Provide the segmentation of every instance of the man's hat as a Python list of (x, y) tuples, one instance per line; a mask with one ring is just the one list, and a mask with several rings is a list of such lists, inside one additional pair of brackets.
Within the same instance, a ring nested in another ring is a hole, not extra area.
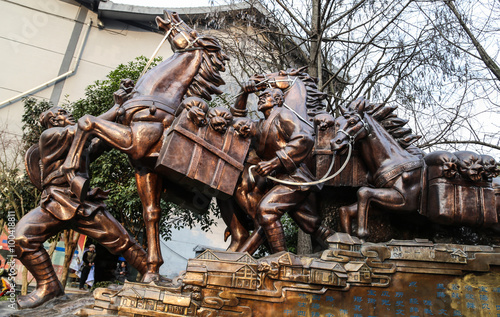
[(90, 247), (88, 248), (94, 248), (95, 249), (96, 248), (94, 244), (92, 244), (88, 246)]

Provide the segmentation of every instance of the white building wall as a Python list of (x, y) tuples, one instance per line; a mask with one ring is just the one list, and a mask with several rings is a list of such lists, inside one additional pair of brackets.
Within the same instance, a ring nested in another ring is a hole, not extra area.
[[(77, 42), (70, 68), (75, 64), (76, 56), (81, 45), (85, 44), (82, 56), (75, 74), (65, 80), (58, 103), (63, 102), (66, 95), (69, 101), (75, 101), (84, 96), (85, 87), (97, 80), (101, 80), (121, 63), (126, 63), (141, 55), (149, 57), (160, 42), (162, 35), (135, 27), (116, 21), (105, 21), (105, 29), (98, 29), (98, 15), (73, 1), (45, 0), (31, 0), (11, 1), (0, 1), (0, 8), (3, 17), (0, 21), (0, 65), (1, 72), (0, 81), (0, 130), (6, 130), (12, 133), (21, 134), (21, 118), (24, 106), (20, 100), (9, 104), (2, 104), (7, 100), (55, 78), (59, 75), (67, 49)], [(33, 97), (49, 99), (53, 97), (54, 85), (34, 92)], [(158, 55), (166, 58), (172, 54), (168, 44), (163, 46)], [(84, 16), (83, 26), (75, 39), (74, 28), (82, 23), (76, 20)], [(88, 25), (93, 20), (93, 23), (86, 38)]]

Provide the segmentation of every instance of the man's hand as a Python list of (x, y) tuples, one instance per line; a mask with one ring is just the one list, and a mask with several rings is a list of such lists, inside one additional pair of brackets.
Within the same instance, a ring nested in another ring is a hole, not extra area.
[(116, 104), (121, 105), (127, 100), (134, 87), (134, 82), (130, 79), (125, 79), (121, 81), (120, 85), (120, 89), (115, 92), (113, 96)]
[(262, 176), (266, 176), (281, 167), (281, 163), (278, 157), (273, 159), (268, 161), (259, 162), (257, 165), (256, 169), (255, 169), (258, 174)]
[(113, 96), (115, 104), (117, 104), (121, 106), (128, 98), (128, 94), (125, 89), (120, 89), (115, 92), (114, 92)]
[(242, 90), (246, 93), (252, 93), (258, 91), (255, 81), (251, 80), (247, 82), (244, 82), (242, 85)]

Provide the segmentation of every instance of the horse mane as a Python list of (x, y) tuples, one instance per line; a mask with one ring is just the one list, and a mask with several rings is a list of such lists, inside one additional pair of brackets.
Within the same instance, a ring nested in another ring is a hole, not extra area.
[(229, 59), (222, 49), (218, 41), (214, 37), (208, 36), (200, 36), (196, 42), (196, 47), (202, 47), (202, 61), (199, 68), (198, 73), (193, 79), (185, 94), (185, 98), (194, 96), (203, 98), (210, 101), (212, 99), (211, 94), (220, 94), (223, 92), (217, 87), (226, 84), (219, 73), (225, 71), (225, 62)]
[(291, 69), (287, 69), (286, 73), (292, 76), (296, 76), (298, 78), (304, 83), (307, 92), (306, 101), (306, 108), (307, 113), (310, 118), (314, 118), (317, 114), (325, 111), (325, 105), (323, 101), (327, 98), (327, 94), (320, 91), (317, 84), (317, 78), (313, 77), (307, 73), (303, 71), (303, 68), (299, 69), (289, 68)]
[(413, 133), (410, 127), (406, 126), (409, 120), (403, 119), (398, 117), (394, 112), (397, 108), (397, 105), (375, 104), (370, 103), (370, 104), (366, 106), (364, 112), (368, 114), (373, 117), (376, 121), (380, 123), (383, 128), (401, 145), (403, 149), (406, 149), (415, 142), (419, 140), (422, 137)]

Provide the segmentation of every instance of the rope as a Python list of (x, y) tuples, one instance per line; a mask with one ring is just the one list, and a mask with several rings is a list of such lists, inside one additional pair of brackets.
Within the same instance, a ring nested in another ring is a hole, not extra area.
[[(335, 161), (333, 158), (329, 169), (327, 173), (319, 180), (311, 182), (297, 182), (282, 180), (276, 178), (271, 176), (265, 176), (269, 179), (282, 184), (296, 186), (311, 186), (323, 183), (328, 181), (339, 175), (345, 168), (351, 157), (352, 151), (352, 144), (348, 143), (349, 148), (348, 155), (344, 163), (341, 167), (336, 173), (332, 175), (327, 177), (327, 176), (331, 171), (333, 167)], [(257, 165), (253, 165), (249, 167), (249, 176), (252, 183), (255, 183), (255, 180), (253, 176), (253, 169), (257, 167)]]
[(172, 27), (165, 35), (153, 53), (151, 57), (147, 63), (137, 81), (145, 74), (152, 62), (156, 56), (159, 50), (167, 39), (173, 29)]

